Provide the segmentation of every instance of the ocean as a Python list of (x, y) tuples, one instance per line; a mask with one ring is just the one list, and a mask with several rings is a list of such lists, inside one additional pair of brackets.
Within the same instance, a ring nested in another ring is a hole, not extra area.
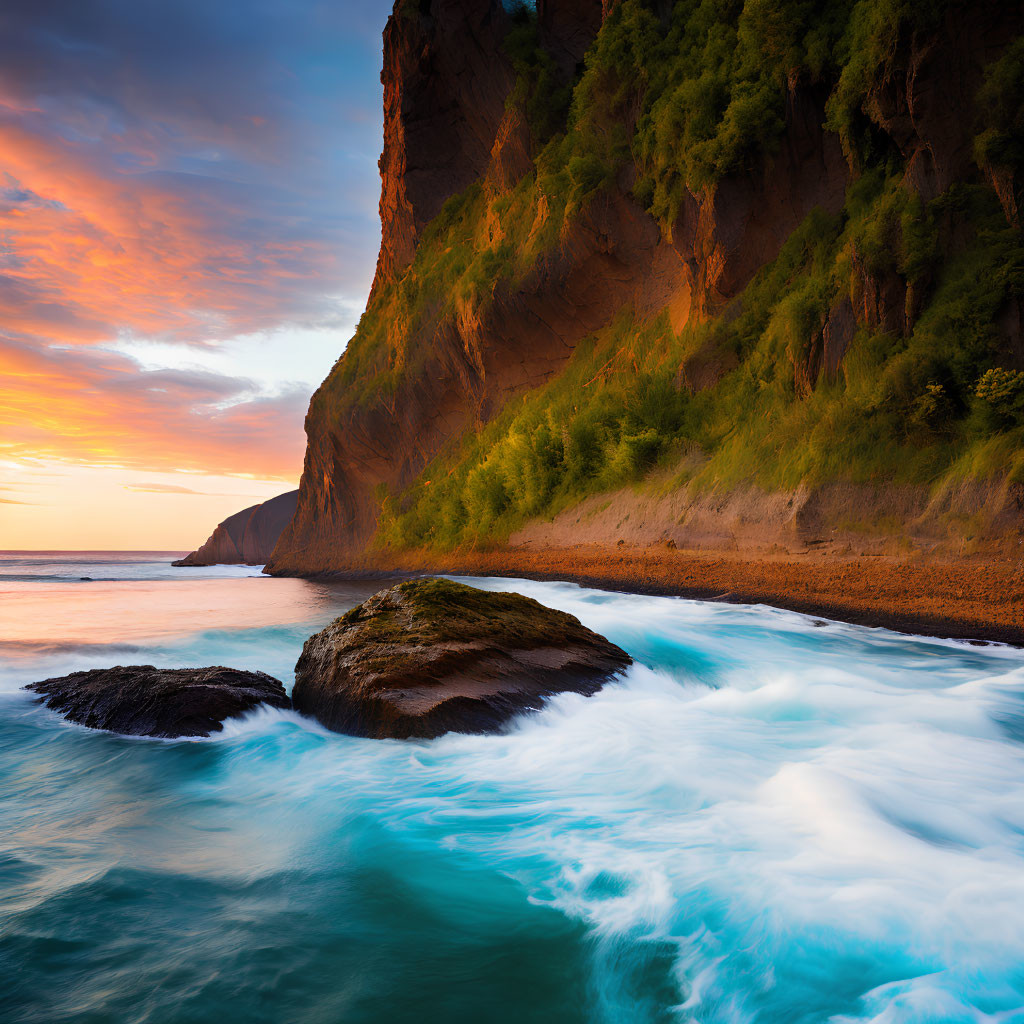
[(566, 694), (494, 736), (449, 735), (433, 741), (375, 741), (333, 734), (293, 712), (257, 711), (208, 740), (135, 740), (67, 724), (20, 689), (25, 683), (78, 669), (118, 664), (223, 665), (268, 671), (289, 686), (304, 638), (384, 584), (270, 579), (251, 567), (172, 569), (165, 553), (0, 554), (0, 1021), (86, 1024), (544, 1022), (834, 1023), (1024, 1022), (1024, 650), (906, 636), (773, 609), (596, 591), (565, 583), (467, 578), (485, 589), (511, 589), (570, 612), (632, 653), (636, 666), (592, 697)]

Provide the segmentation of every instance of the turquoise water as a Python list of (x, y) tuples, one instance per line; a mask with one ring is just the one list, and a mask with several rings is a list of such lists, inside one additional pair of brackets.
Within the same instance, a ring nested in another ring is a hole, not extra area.
[(470, 579), (483, 588), (514, 589), (571, 612), (633, 653), (637, 666), (591, 699), (567, 694), (497, 737), (449, 736), (430, 742), (371, 741), (334, 735), (292, 713), (260, 711), (208, 741), (132, 740), (68, 725), (18, 690), (24, 682), (77, 668), (118, 663), (226, 664), (267, 670), (286, 682), (305, 636), (383, 584), (329, 585), (263, 578), (250, 567), (172, 570), (146, 554), (110, 561), (91, 555), (0, 558), (0, 1019), (6, 1022), (786, 1022), (1024, 1022), (1024, 651), (899, 636), (768, 609), (606, 593), (555, 583)]

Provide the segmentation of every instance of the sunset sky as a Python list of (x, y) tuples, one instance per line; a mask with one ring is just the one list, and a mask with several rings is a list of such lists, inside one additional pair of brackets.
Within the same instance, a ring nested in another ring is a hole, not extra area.
[(379, 241), (377, 160), (381, 144), (381, 33), (391, 4), (375, 0), (4, 0), (0, 19), (0, 548), (194, 548), (225, 515), (297, 485), (304, 444), (302, 421), (310, 395), (343, 349), (365, 302)]

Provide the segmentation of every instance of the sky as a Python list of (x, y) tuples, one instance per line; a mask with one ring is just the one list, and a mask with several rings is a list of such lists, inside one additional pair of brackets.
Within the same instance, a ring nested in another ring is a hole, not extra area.
[(379, 243), (377, 159), (381, 148), (381, 35), (391, 4), (376, 0), (5, 0), (0, 7), (0, 549), (111, 549), (186, 550), (199, 546), (221, 518), (298, 484), (304, 447), (303, 420), (310, 396), (343, 350), (365, 305)]

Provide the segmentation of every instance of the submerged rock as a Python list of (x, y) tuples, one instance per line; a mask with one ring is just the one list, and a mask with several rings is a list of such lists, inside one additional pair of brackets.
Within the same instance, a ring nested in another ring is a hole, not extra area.
[(265, 673), (244, 671), (223, 667), (164, 669), (143, 665), (82, 671), (29, 684), (25, 688), (41, 695), (41, 702), (76, 723), (127, 735), (161, 737), (202, 737), (221, 730), (223, 720), (241, 715), (264, 703), (276, 708), (289, 708), (291, 703), (281, 683)]
[(486, 592), (442, 578), (405, 582), (376, 594), (308, 639), (296, 667), (293, 706), (336, 731), (372, 737), (429, 738), (448, 732), (492, 732), (520, 711), (538, 709), (546, 697), (564, 691), (593, 694), (609, 677), (632, 663), (629, 656), (610, 641), (583, 626), (574, 616), (544, 606), (519, 594)]

